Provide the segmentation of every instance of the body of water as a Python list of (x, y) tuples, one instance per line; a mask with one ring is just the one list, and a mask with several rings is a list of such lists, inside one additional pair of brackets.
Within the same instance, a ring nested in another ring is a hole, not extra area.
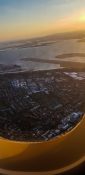
[(78, 42), (78, 40), (76, 39), (72, 39), (68, 40), (59, 40), (55, 42), (57, 43), (53, 43), (49, 45), (44, 46), (30, 47), (29, 46), (24, 48), (23, 46), (21, 47), (12, 48), (10, 45), (11, 48), (7, 48), (3, 46), (6, 44), (0, 44), (0, 64), (11, 65), (15, 64), (21, 66), (22, 69), (25, 70), (38, 70), (55, 69), (60, 67), (60, 66), (56, 64), (40, 62), (33, 61), (33, 60), (28, 62), (25, 60), (24, 62), (23, 58), (27, 58), (28, 60), (32, 58), (36, 60), (36, 59), (51, 60), (59, 60), (80, 62), (84, 62), (85, 64), (85, 57), (79, 56), (72, 57), (70, 58), (58, 59), (58, 56), (56, 59), (56, 56), (64, 54), (73, 53), (84, 53), (85, 55), (85, 43), (83, 42)]

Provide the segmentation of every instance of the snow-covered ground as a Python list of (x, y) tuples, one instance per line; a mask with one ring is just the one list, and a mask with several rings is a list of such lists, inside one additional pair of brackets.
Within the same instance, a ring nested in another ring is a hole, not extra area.
[(64, 72), (65, 74), (75, 79), (80, 80), (84, 80), (85, 78), (85, 72), (77, 72), (79, 73), (75, 72)]

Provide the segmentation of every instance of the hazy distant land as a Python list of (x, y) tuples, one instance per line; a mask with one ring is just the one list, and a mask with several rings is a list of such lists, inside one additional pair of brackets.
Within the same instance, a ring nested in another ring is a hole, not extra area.
[(56, 58), (63, 58), (76, 57), (85, 57), (85, 53), (67, 53), (65, 54), (57, 55)]
[(78, 42), (85, 42), (85, 38), (83, 39), (78, 40)]
[(2, 51), (8, 49), (14, 49), (18, 48), (16, 49), (22, 48), (35, 47), (48, 46), (57, 42), (61, 40), (67, 40), (76, 39), (80, 41), (78, 42), (85, 42), (85, 31), (79, 31), (74, 32), (60, 33), (55, 34), (42, 37), (35, 38), (31, 39), (25, 39), (17, 41), (13, 41), (4, 43), (2, 43), (3, 45), (1, 49), (0, 50)]

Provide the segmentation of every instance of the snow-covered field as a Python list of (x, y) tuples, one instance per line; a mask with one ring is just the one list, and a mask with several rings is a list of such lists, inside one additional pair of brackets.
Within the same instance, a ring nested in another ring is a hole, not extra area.
[(77, 72), (79, 73), (75, 72), (65, 72), (65, 74), (75, 79), (80, 80), (85, 80), (85, 72)]

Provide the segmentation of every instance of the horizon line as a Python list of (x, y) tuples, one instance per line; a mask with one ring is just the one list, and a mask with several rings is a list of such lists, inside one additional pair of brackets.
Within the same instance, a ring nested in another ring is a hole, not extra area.
[(33, 40), (40, 38), (49, 37), (55, 35), (59, 35), (69, 33), (67, 34), (72, 33), (78, 32), (77, 33), (85, 32), (85, 29), (80, 29), (82, 30), (74, 30), (61, 32), (53, 33), (46, 35), (48, 34), (34, 36), (32, 37), (25, 37), (18, 39), (20, 38), (16, 39), (4, 40), (0, 41), (1, 44), (4, 43), (17, 42), (25, 40), (31, 40), (35, 39)]

